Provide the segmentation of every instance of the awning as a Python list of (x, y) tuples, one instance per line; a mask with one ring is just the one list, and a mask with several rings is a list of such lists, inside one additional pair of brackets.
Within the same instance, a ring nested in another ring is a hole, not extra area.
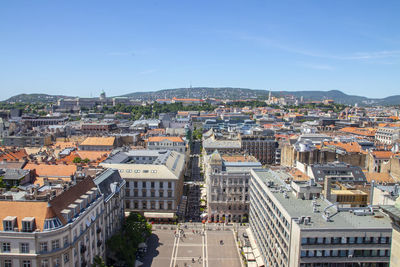
[(174, 218), (174, 213), (167, 213), (151, 212), (144, 212), (144, 217), (147, 218), (165, 218), (170, 219)]

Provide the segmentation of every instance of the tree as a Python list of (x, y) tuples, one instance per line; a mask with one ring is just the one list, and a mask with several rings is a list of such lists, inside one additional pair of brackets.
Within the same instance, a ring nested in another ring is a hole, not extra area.
[(97, 255), (97, 256), (94, 257), (92, 267), (107, 267), (107, 266), (104, 261), (101, 257)]
[(129, 266), (134, 266), (135, 261), (135, 257), (139, 244), (146, 241), (146, 240), (151, 234), (152, 225), (148, 224), (145, 218), (140, 214), (131, 212), (129, 216), (125, 220), (125, 222), (121, 231), (113, 236), (107, 241), (107, 245), (117, 258), (125, 262)]
[(79, 157), (75, 157), (73, 160), (73, 163), (81, 163), (82, 161), (83, 160)]
[(90, 160), (89, 158), (86, 158), (82, 160), (82, 162), (87, 164), (88, 162), (89, 164)]

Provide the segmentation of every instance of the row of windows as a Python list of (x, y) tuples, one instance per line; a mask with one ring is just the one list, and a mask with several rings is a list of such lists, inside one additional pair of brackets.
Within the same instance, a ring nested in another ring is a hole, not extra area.
[[(7, 267), (13, 267), (12, 260), (4, 260), (2, 266)], [(23, 260), (22, 263), (21, 267), (31, 267), (32, 265), (31, 266), (31, 261), (29, 260)]]
[[(158, 196), (157, 197), (164, 197), (164, 192), (163, 190), (159, 190), (158, 192)], [(127, 197), (131, 196), (131, 192), (130, 189), (126, 189), (125, 194)], [(142, 190), (142, 192), (141, 196), (144, 197), (148, 197), (147, 192), (147, 190)], [(138, 190), (134, 190), (133, 193), (133, 197), (139, 197)], [(155, 191), (151, 191), (149, 197), (156, 197), (156, 194)], [(167, 193), (167, 197), (172, 197), (172, 191), (169, 190)]]
[(390, 237), (335, 237), (329, 238), (323, 237), (319, 237), (317, 238), (302, 238), (301, 240), (301, 244), (303, 245), (324, 244), (367, 244), (371, 243), (378, 244), (389, 244), (390, 242)]
[(301, 250), (301, 257), (389, 257), (390, 255), (390, 250)]
[[(151, 202), (149, 207), (153, 210), (160, 209), (158, 210), (163, 210), (165, 206), (164, 203), (164, 201), (159, 201), (157, 206), (155, 202)], [(126, 201), (125, 204), (126, 208), (129, 209), (139, 209), (139, 203), (138, 201), (134, 201), (132, 207), (130, 201)], [(141, 204), (141, 209), (148, 209), (147, 201), (142, 201)], [(172, 202), (167, 202), (167, 208), (168, 210), (172, 210)]]
[[(7, 253), (11, 252), (11, 244), (8, 242), (3, 242), (1, 248), (3, 253)], [(20, 243), (20, 253), (29, 253), (29, 243)], [(60, 248), (60, 240), (56, 239), (58, 240), (52, 240), (51, 243), (51, 248), (52, 250), (56, 250)], [(40, 252), (47, 252), (49, 251), (48, 242), (40, 242)], [(69, 244), (67, 235), (63, 238), (64, 246), (66, 246)]]
[[(150, 182), (150, 188), (155, 188), (157, 184), (159, 187), (160, 188), (164, 188), (164, 182), (156, 182), (152, 181), (154, 182)], [(138, 181), (132, 181), (134, 182), (127, 181), (126, 184), (127, 188), (128, 187), (138, 188)], [(142, 183), (141, 181), (142, 188), (147, 188), (147, 182), (143, 181)], [(172, 187), (172, 182), (168, 182), (167, 186), (170, 190)], [(154, 171), (156, 171), (155, 169)], [(120, 171), (121, 173), (121, 170)], [(135, 171), (136, 173), (136, 170)]]

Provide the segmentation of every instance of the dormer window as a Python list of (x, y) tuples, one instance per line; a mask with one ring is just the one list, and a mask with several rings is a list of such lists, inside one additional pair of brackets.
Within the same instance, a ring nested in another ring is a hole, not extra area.
[(22, 221), (22, 231), (25, 232), (32, 232), (34, 230), (35, 226), (35, 218), (33, 217), (25, 217)]
[(4, 231), (14, 231), (14, 227), (15, 229), (17, 226), (17, 217), (15, 216), (8, 216), (4, 219), (3, 220), (3, 227)]

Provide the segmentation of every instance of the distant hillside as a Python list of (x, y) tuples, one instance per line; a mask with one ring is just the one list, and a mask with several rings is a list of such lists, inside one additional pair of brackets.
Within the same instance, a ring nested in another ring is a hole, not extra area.
[(122, 96), (127, 97), (149, 100), (154, 100), (162, 98), (202, 98), (209, 97), (207, 98), (228, 99), (233, 99), (254, 98), (267, 97), (269, 92), (265, 90), (258, 90), (242, 88), (235, 88), (227, 87), (219, 88), (197, 87), (192, 88), (187, 88), (165, 89), (157, 91), (151, 92), (137, 92), (124, 95)]
[(15, 102), (34, 103), (46, 103), (55, 102), (60, 98), (64, 98), (67, 96), (58, 95), (38, 94), (20, 94), (15, 96), (8, 98), (10, 99), (4, 100), (7, 102)]
[[(263, 100), (267, 99), (270, 91), (268, 90), (242, 88), (220, 87), (213, 88), (207, 87), (195, 87), (193, 88), (186, 88), (166, 89), (150, 92), (136, 92), (124, 95), (121, 97), (126, 97), (143, 100), (153, 100), (166, 98), (170, 99), (174, 97), (181, 98), (203, 98), (230, 99), (236, 100), (243, 99), (258, 99)], [(316, 100), (331, 99), (338, 103), (352, 105), (356, 103), (360, 105), (400, 105), (400, 95), (391, 96), (380, 99), (375, 99), (354, 95), (348, 95), (338, 90), (332, 90), (328, 91), (272, 91), (272, 96), (278, 96), (292, 95), (298, 98), (303, 97), (304, 101)], [(55, 102), (60, 98), (67, 98), (69, 96), (41, 94), (22, 94), (11, 97), (5, 101), (9, 102), (20, 102), (43, 103)]]
[[(269, 94), (269, 90), (238, 88), (232, 88), (228, 87), (220, 88), (196, 87), (194, 88), (187, 88), (167, 89), (151, 92), (137, 92), (124, 95), (122, 96), (135, 98), (139, 99), (154, 100), (161, 98), (170, 98), (174, 97), (181, 98), (202, 98), (233, 99), (267, 99)], [(369, 103), (385, 105), (392, 105), (396, 103), (400, 104), (400, 101), (394, 100), (390, 97), (383, 99), (370, 99), (366, 97), (353, 95), (348, 95), (338, 90), (332, 90), (328, 91), (272, 91), (273, 96), (279, 96), (292, 95), (299, 98), (303, 96), (304, 100), (315, 100), (332, 99), (336, 102), (339, 103), (352, 105), (356, 103), (363, 104), (369, 104)]]

